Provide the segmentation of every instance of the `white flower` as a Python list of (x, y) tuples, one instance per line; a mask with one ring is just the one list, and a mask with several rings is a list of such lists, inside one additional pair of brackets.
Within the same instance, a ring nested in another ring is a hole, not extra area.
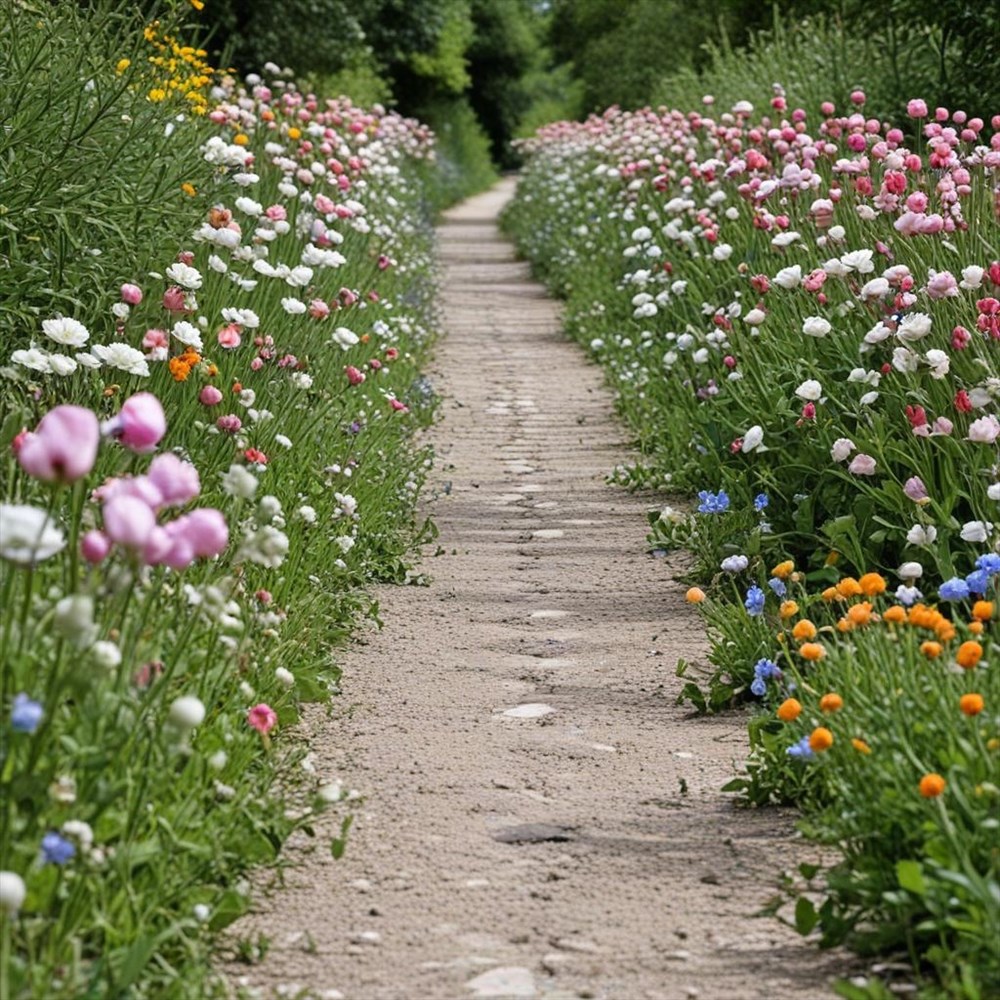
[(632, 242), (643, 242), (649, 240), (652, 236), (651, 228), (643, 226), (634, 230), (631, 235)]
[(50, 374), (51, 370), (48, 353), (36, 347), (14, 351), (11, 356), (11, 362), (34, 371)]
[(834, 461), (841, 462), (845, 461), (856, 448), (854, 442), (849, 439), (843, 438), (838, 438), (831, 447), (831, 456)]
[(776, 274), (773, 280), (775, 284), (784, 289), (789, 290), (793, 289), (801, 284), (802, 276), (802, 269), (800, 265), (796, 264), (782, 269)]
[(169, 709), (168, 720), (180, 729), (191, 729), (196, 727), (204, 721), (206, 710), (204, 705), (196, 696), (180, 696), (173, 701)]
[(758, 308), (753, 308), (743, 318), (748, 325), (755, 326), (761, 325), (766, 320), (766, 313), (762, 310)]
[(947, 353), (938, 349), (932, 349), (927, 352), (924, 359), (927, 364), (931, 366), (931, 376), (936, 379), (942, 379), (948, 374), (950, 367), (950, 359)]
[(290, 377), (291, 383), (299, 389), (307, 390), (313, 386), (313, 378), (307, 372), (293, 372)]
[(859, 404), (865, 406), (872, 405), (878, 398), (880, 394), (876, 391), (872, 391), (863, 395), (859, 400)]
[(870, 280), (862, 287), (859, 293), (859, 297), (862, 301), (866, 301), (877, 298), (881, 298), (889, 294), (890, 290), (889, 282), (883, 277), (878, 277)]
[(902, 373), (911, 373), (916, 371), (919, 364), (920, 356), (912, 351), (905, 347), (898, 347), (893, 350), (892, 364), (893, 368)]
[(337, 327), (332, 334), (332, 338), (333, 342), (339, 345), (343, 350), (347, 350), (351, 347), (359, 343), (359, 337), (346, 327)]
[(882, 342), (891, 336), (891, 332), (880, 320), (864, 337), (864, 342), (873, 345)]
[(898, 325), (896, 334), (899, 339), (907, 343), (915, 342), (930, 334), (932, 321), (930, 316), (924, 313), (909, 313)]
[(901, 584), (895, 593), (896, 600), (901, 604), (907, 606), (911, 606), (916, 602), (923, 599), (923, 594), (917, 587), (908, 587)]
[(201, 332), (196, 326), (186, 321), (177, 321), (172, 328), (172, 335), (179, 341), (184, 344), (193, 347), (199, 354), (203, 349), (203, 344)]
[(213, 253), (208, 259), (208, 266), (214, 271), (218, 273), (226, 273), (228, 270), (228, 266), (226, 262)]
[(785, 247), (801, 239), (801, 234), (795, 231), (788, 231), (779, 234), (772, 238), (771, 245), (777, 248)]
[(850, 273), (849, 268), (836, 258), (832, 258), (823, 264), (822, 268), (830, 277), (843, 277)]
[(281, 305), (287, 314), (294, 315), (299, 315), (303, 314), (307, 311), (307, 307), (305, 303), (298, 299), (289, 297), (281, 298)]
[(828, 335), (832, 328), (830, 323), (823, 317), (814, 316), (805, 318), (802, 328), (803, 334), (819, 338)]
[(289, 542), (287, 535), (272, 525), (263, 525), (254, 532), (247, 532), (236, 556), (236, 562), (249, 561), (273, 569), (280, 566), (288, 552)]
[(0, 871), (0, 910), (8, 914), (14, 914), (23, 903), (26, 896), (26, 886), (21, 876), (16, 873), (8, 871)]
[(990, 485), (987, 489), (987, 495), (989, 499), (1000, 502), (1000, 482), (990, 484)]
[(101, 361), (91, 353), (79, 353), (75, 355), (75, 359), (81, 367), (93, 370), (101, 367)]
[(822, 384), (816, 380), (806, 380), (795, 390), (795, 394), (803, 400), (816, 401), (820, 399), (822, 395)]
[(190, 290), (196, 290), (202, 288), (202, 276), (198, 270), (180, 262), (176, 262), (166, 269), (166, 275), (171, 281), (183, 288)]
[(43, 509), (26, 505), (0, 503), (0, 557), (19, 564), (27, 565), (45, 560), (61, 551), (67, 545), (64, 533)]
[(101, 640), (93, 644), (90, 648), (90, 654), (99, 666), (111, 671), (122, 663), (122, 655), (118, 646), (110, 640)]
[(227, 471), (220, 474), (222, 481), (222, 489), (229, 495), (244, 499), (252, 499), (258, 484), (256, 477), (243, 464), (233, 463)]
[(256, 217), (262, 214), (264, 208), (261, 204), (246, 196), (239, 196), (235, 202), (235, 207), (245, 214)]
[(42, 321), (42, 328), (45, 335), (54, 341), (65, 346), (78, 347), (83, 346), (88, 340), (90, 336), (89, 332), (83, 324), (71, 318), (58, 318)]
[(759, 425), (755, 425), (746, 432), (743, 438), (741, 449), (742, 453), (750, 453), (761, 448), (764, 435), (763, 428)]
[(911, 527), (908, 531), (906, 537), (907, 541), (910, 545), (919, 546), (933, 544), (937, 537), (937, 529), (934, 525), (925, 526), (917, 524)]
[(356, 543), (354, 538), (351, 536), (341, 536), (336, 539), (336, 543), (343, 554), (349, 553)]
[(111, 367), (133, 374), (144, 376), (149, 376), (149, 370), (147, 360), (141, 351), (121, 342), (115, 342), (109, 345), (93, 344), (90, 351), (98, 360)]
[(301, 265), (292, 268), (285, 279), (286, 283), (292, 287), (306, 287), (312, 281), (313, 275), (313, 268)]
[(248, 408), (253, 406), (256, 401), (256, 393), (254, 389), (247, 388), (240, 391), (238, 398), (240, 404)]
[(211, 913), (210, 907), (202, 902), (194, 905), (192, 912), (196, 920), (200, 923), (205, 923), (210, 919)]
[(981, 286), (985, 273), (985, 269), (977, 265), (971, 265), (961, 269), (962, 279), (960, 283), (960, 287), (967, 290), (973, 290), (977, 289)]
[(111, 310), (113, 316), (117, 319), (123, 321), (127, 319), (131, 311), (130, 306), (124, 302), (117, 302), (112, 305)]
[(866, 274), (874, 271), (873, 254), (873, 250), (869, 249), (864, 249), (843, 254), (840, 258), (840, 263), (846, 268), (848, 272), (855, 271), (860, 274)]
[(287, 449), (291, 449), (292, 445), (292, 440), (285, 435), (277, 434), (274, 439), (277, 444)]
[(962, 540), (975, 543), (981, 543), (986, 541), (991, 530), (991, 526), (987, 522), (981, 521), (971, 521), (963, 524), (960, 534)]
[(60, 376), (68, 376), (77, 370), (78, 366), (78, 362), (69, 356), (54, 353), (49, 356), (48, 360), (51, 372)]
[(919, 579), (923, 574), (923, 567), (919, 562), (911, 561), (902, 564), (897, 571), (897, 575), (904, 580), (912, 580)]
[(340, 516), (352, 516), (357, 512), (358, 500), (352, 495), (335, 492), (335, 498), (339, 506), (337, 513)]
[(53, 628), (56, 633), (81, 649), (88, 646), (96, 639), (97, 628), (94, 622), (94, 602), (90, 596), (83, 594), (73, 594), (61, 599), (54, 608)]
[(207, 763), (215, 771), (222, 771), (225, 767), (228, 761), (228, 756), (226, 751), (220, 749), (212, 754), (208, 759)]
[(994, 415), (990, 414), (974, 421), (969, 425), (967, 440), (978, 443), (993, 444), (1000, 436), (1000, 420)]
[(735, 573), (741, 572), (747, 568), (749, 562), (747, 557), (743, 555), (734, 555), (726, 558), (721, 562), (720, 567), (724, 572)]
[(295, 682), (294, 674), (282, 666), (275, 669), (275, 679), (284, 686), (289, 687), (293, 686)]
[(249, 309), (229, 308), (222, 309), (222, 316), (227, 322), (236, 324), (246, 329), (255, 329), (259, 327), (260, 323), (258, 315), (253, 311)]
[(712, 253), (713, 258), (717, 261), (724, 261), (729, 259), (733, 252), (732, 246), (726, 243), (722, 243), (715, 246)]
[(78, 841), (82, 851), (84, 854), (88, 854), (93, 844), (94, 835), (92, 827), (84, 821), (71, 819), (66, 821), (62, 826), (61, 831), (66, 837), (70, 837)]

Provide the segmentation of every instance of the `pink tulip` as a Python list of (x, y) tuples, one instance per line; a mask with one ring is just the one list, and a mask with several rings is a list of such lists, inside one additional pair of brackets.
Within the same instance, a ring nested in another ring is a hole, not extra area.
[(105, 559), (110, 551), (112, 542), (104, 533), (98, 530), (90, 530), (83, 535), (80, 544), (81, 554), (86, 561), (93, 564), (99, 563)]
[(204, 386), (199, 394), (199, 401), (206, 406), (214, 406), (223, 400), (223, 393), (214, 385), (209, 384)]
[(105, 434), (115, 438), (126, 447), (137, 453), (148, 453), (154, 449), (166, 432), (166, 421), (162, 406), (155, 396), (147, 392), (140, 392), (126, 400), (117, 416), (105, 422), (102, 429)]
[(16, 455), (18, 463), (31, 476), (49, 482), (69, 483), (84, 477), (93, 469), (100, 438), (100, 428), (95, 414), (87, 408), (73, 405), (59, 405), (44, 416), (35, 431), (22, 437)]
[(198, 472), (195, 466), (168, 452), (155, 457), (149, 467), (148, 478), (158, 489), (162, 497), (162, 504), (169, 506), (182, 506), (199, 495), (200, 483)]
[(143, 549), (143, 561), (149, 565), (157, 565), (162, 563), (173, 549), (174, 541), (164, 528), (157, 525), (153, 529), (149, 536)]
[(869, 476), (875, 474), (876, 464), (876, 460), (867, 454), (859, 453), (851, 462), (848, 467), (848, 471), (855, 475), (864, 475)]
[(120, 292), (122, 301), (130, 305), (137, 305), (142, 302), (143, 294), (140, 288), (134, 284), (126, 283), (121, 286)]
[(929, 497), (926, 487), (922, 480), (918, 477), (911, 477), (905, 483), (903, 489), (904, 494), (910, 499), (919, 503), (928, 499)]
[(103, 505), (103, 515), (105, 532), (112, 541), (127, 548), (140, 550), (145, 547), (156, 525), (155, 515), (149, 506), (137, 498), (129, 496), (116, 496)]
[(199, 508), (186, 515), (185, 533), (190, 541), (196, 557), (211, 557), (223, 552), (228, 542), (228, 528), (224, 517), (221, 512), (213, 508)]

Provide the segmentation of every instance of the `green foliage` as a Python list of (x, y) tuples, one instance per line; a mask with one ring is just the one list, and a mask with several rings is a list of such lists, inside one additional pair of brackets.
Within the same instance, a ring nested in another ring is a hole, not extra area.
[(433, 207), (438, 210), (490, 186), (496, 180), (497, 174), (490, 156), (490, 143), (471, 106), (464, 97), (436, 100), (424, 107), (423, 117), (436, 131), (436, 166), (429, 180)]

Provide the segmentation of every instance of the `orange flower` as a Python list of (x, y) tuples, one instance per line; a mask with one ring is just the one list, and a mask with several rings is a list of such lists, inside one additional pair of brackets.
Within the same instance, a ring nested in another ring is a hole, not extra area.
[(301, 132), (299, 128), (293, 126), (288, 129), (288, 137), (292, 140), (298, 140), (301, 136)]
[(837, 629), (842, 633), (846, 633), (854, 630), (855, 626), (853, 622), (847, 617), (843, 617), (837, 621)]
[(813, 642), (806, 642), (800, 648), (799, 652), (806, 660), (813, 661), (817, 661), (823, 658), (826, 654), (824, 647), (821, 644)]
[(858, 596), (863, 592), (861, 586), (857, 580), (851, 577), (844, 577), (836, 586), (836, 590), (839, 596), (846, 598)]
[(853, 748), (864, 755), (868, 755), (872, 753), (871, 747), (863, 740), (859, 738), (852, 738), (851, 743)]
[(852, 606), (848, 609), (847, 616), (851, 622), (857, 625), (866, 625), (870, 623), (873, 609), (870, 602), (863, 602)]
[(992, 601), (983, 600), (979, 600), (974, 603), (972, 613), (973, 617), (980, 621), (986, 621), (992, 618), (994, 611), (994, 605)]
[(975, 716), (981, 713), (985, 707), (983, 697), (976, 693), (967, 693), (960, 698), (959, 706), (963, 714), (970, 717)]
[(233, 141), (234, 144), (242, 147), (248, 145), (249, 141), (249, 137), (243, 133), (239, 133), (234, 136)]
[(704, 591), (697, 587), (692, 587), (687, 590), (685, 597), (686, 601), (690, 603), (701, 603), (706, 599), (706, 595)]
[(934, 798), (940, 796), (943, 792), (946, 786), (946, 781), (940, 774), (934, 773), (928, 773), (921, 778), (919, 785), (919, 790), (921, 795), (926, 798)]
[(943, 619), (935, 625), (934, 630), (938, 639), (943, 642), (947, 642), (956, 637), (956, 631), (951, 622), (946, 619)]
[(832, 586), (823, 590), (821, 595), (823, 600), (827, 602), (831, 602), (840, 597), (837, 587)]
[(191, 370), (191, 365), (186, 362), (182, 356), (171, 358), (168, 363), (168, 367), (174, 379), (179, 382), (185, 381), (188, 377)]
[(830, 749), (834, 742), (834, 737), (831, 731), (824, 727), (816, 727), (810, 735), (809, 740), (809, 746), (815, 752), (823, 752)]
[(781, 603), (779, 612), (782, 619), (787, 619), (797, 614), (799, 610), (799, 605), (793, 600), (786, 600)]
[(905, 622), (906, 620), (906, 611), (901, 605), (894, 605), (886, 609), (882, 616), (884, 620), (895, 624)]
[(970, 632), (975, 635), (981, 635), (985, 629), (983, 622), (977, 620), (970, 623), (968, 627)]
[(786, 560), (776, 565), (771, 571), (771, 575), (783, 580), (790, 576), (794, 570), (794, 562), (790, 560)]
[(817, 630), (814, 624), (808, 619), (802, 619), (793, 627), (792, 632), (793, 638), (798, 641), (811, 640), (815, 638), (817, 634)]
[(863, 593), (868, 596), (874, 596), (884, 593), (887, 585), (885, 580), (879, 573), (867, 573), (860, 578), (858, 583)]
[(836, 712), (842, 708), (844, 703), (842, 698), (838, 693), (831, 692), (822, 696), (819, 703), (821, 711), (828, 713)]
[(788, 722), (792, 722), (796, 720), (801, 713), (802, 707), (799, 701), (794, 698), (787, 698), (779, 707), (776, 714), (781, 721)]
[(971, 669), (975, 667), (981, 659), (983, 652), (982, 646), (977, 642), (973, 640), (969, 640), (961, 644), (956, 655), (956, 659), (959, 665), (966, 669)]
[(928, 640), (922, 643), (920, 647), (920, 651), (929, 658), (936, 658), (941, 655), (943, 648), (939, 642)]

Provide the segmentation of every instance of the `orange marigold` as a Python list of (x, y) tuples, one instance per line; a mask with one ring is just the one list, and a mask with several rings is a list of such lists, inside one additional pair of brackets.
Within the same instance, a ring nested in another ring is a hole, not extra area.
[(921, 779), (919, 785), (919, 790), (921, 795), (926, 798), (934, 798), (940, 796), (946, 788), (946, 781), (940, 774), (934, 773), (927, 773)]
[(983, 653), (983, 649), (980, 643), (974, 640), (969, 640), (961, 644), (956, 655), (956, 659), (959, 665), (966, 669), (973, 669), (979, 662)]
[(857, 625), (866, 625), (870, 623), (872, 616), (873, 609), (870, 602), (862, 602), (850, 607), (847, 612), (847, 616), (851, 622)]
[(831, 731), (824, 727), (816, 727), (810, 735), (809, 740), (809, 746), (815, 752), (823, 752), (831, 748), (834, 742), (834, 737)]
[(978, 600), (973, 604), (972, 614), (974, 618), (980, 621), (986, 621), (991, 619), (994, 613), (994, 602), (985, 600)]
[(686, 591), (685, 599), (690, 603), (701, 603), (706, 599), (706, 595), (704, 591), (697, 587), (691, 587)]
[(885, 579), (879, 574), (874, 572), (865, 574), (857, 581), (863, 593), (868, 596), (875, 596), (885, 592), (887, 585)]
[(983, 697), (977, 693), (968, 693), (960, 697), (959, 707), (963, 714), (971, 717), (980, 714), (984, 709), (985, 705)]
[(882, 616), (884, 621), (896, 624), (905, 622), (907, 617), (905, 608), (899, 605), (894, 605), (886, 609)]
[(921, 643), (920, 650), (924, 655), (930, 658), (936, 658), (941, 655), (943, 648), (939, 642), (928, 640)]
[(842, 708), (844, 703), (842, 697), (838, 694), (834, 692), (829, 692), (821, 697), (819, 704), (821, 711), (828, 713), (836, 712)]
[(794, 639), (800, 642), (814, 639), (817, 634), (817, 627), (808, 619), (803, 619), (796, 623), (792, 630), (792, 634)]
[(823, 590), (821, 595), (823, 600), (827, 602), (831, 602), (839, 598), (840, 594), (836, 586), (832, 586)]
[(168, 367), (174, 380), (181, 382), (185, 381), (190, 374), (191, 369), (191, 365), (186, 362), (182, 356), (171, 358), (168, 363)]
[(786, 600), (781, 603), (779, 612), (782, 619), (787, 619), (797, 614), (799, 610), (799, 606), (795, 600)]
[(813, 642), (806, 642), (800, 648), (799, 652), (806, 660), (817, 661), (823, 658), (826, 654), (824, 647), (821, 644)]
[(853, 748), (864, 755), (868, 755), (872, 753), (871, 747), (863, 740), (859, 738), (852, 738), (851, 743)]
[(839, 595), (844, 598), (848, 598), (860, 595), (863, 592), (861, 586), (857, 580), (852, 577), (845, 577), (837, 584), (835, 589)]
[(975, 635), (980, 635), (985, 631), (985, 627), (982, 621), (976, 620), (971, 622), (970, 621), (968, 628), (971, 633)]
[(785, 722), (792, 722), (796, 720), (801, 713), (802, 707), (799, 701), (794, 698), (788, 698), (781, 704), (777, 710), (777, 714), (778, 718)]
[(790, 560), (786, 560), (773, 567), (770, 574), (780, 579), (786, 579), (794, 570), (794, 562)]

